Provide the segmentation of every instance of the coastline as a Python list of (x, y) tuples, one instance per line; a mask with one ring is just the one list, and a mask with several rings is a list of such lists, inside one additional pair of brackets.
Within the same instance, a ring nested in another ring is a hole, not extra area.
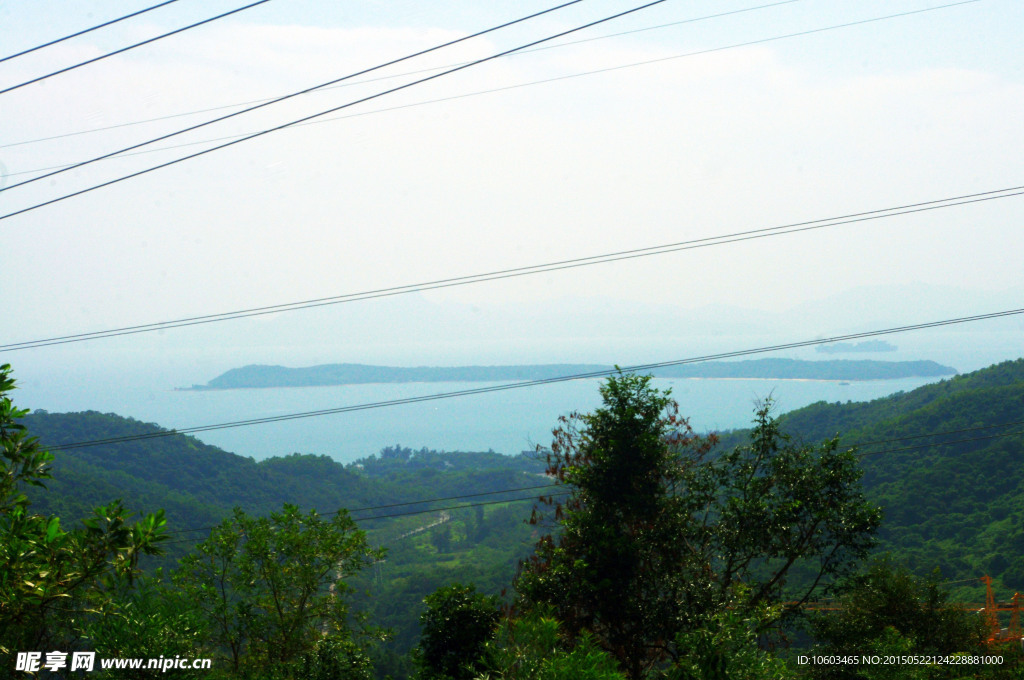
[[(451, 381), (439, 380), (437, 381), (391, 381), (336, 383), (313, 385), (278, 385), (215, 387), (198, 386), (188, 387), (174, 387), (169, 391), (180, 392), (218, 392), (252, 390), (293, 389), (308, 389), (332, 387), (345, 387), (377, 385), (416, 385), (481, 383), (510, 384), (530, 381), (524, 380), (469, 380)], [(666, 377), (654, 376), (655, 380), (686, 381), (741, 381), (831, 383), (842, 384), (873, 383), (920, 378), (933, 378), (937, 381), (947, 379), (957, 374), (940, 376), (932, 376), (910, 375), (881, 378), (804, 378), (762, 377)], [(570, 380), (604, 380), (603, 376), (573, 378)]]

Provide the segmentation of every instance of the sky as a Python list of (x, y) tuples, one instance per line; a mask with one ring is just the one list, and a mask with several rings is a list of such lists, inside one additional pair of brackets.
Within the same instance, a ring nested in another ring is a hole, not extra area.
[[(339, 110), (321, 122), (281, 131), (0, 221), (0, 294), (3, 298), (2, 344), (377, 289), (670, 243), (1024, 185), (1024, 54), (1019, 45), (1024, 6), (1011, 0), (983, 0), (949, 7), (927, 0), (670, 1), (551, 41), (550, 48), (504, 57)], [(203, 382), (236, 364), (357, 362), (399, 365), (551, 361), (658, 362), (686, 350), (738, 349), (745, 342), (783, 342), (1024, 306), (1024, 196), (564, 271), (237, 321), (0, 355), (31, 374), (111, 361), (187, 371), (182, 383)], [(93, 164), (22, 187), (10, 187), (47, 169), (101, 155), (238, 109), (182, 114), (289, 94), (547, 8), (545, 3), (272, 0), (261, 6), (0, 96), (0, 216), (212, 146), (210, 140), (272, 127), (334, 107), (635, 7), (626, 1), (589, 0), (505, 30), (154, 145), (158, 150)], [(186, 0), (0, 65), (1, 89), (239, 6), (242, 0)], [(0, 57), (152, 4), (136, 1), (0, 0)], [(1012, 339), (1024, 332), (1020, 318), (978, 328)], [(930, 8), (937, 9), (835, 29), (829, 27)]]

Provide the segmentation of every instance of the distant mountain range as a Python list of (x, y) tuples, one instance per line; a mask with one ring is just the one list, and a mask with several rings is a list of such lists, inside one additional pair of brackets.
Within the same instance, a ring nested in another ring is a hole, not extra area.
[[(297, 368), (267, 365), (252, 365), (232, 369), (211, 380), (205, 385), (193, 385), (189, 390), (212, 390), (258, 388), (327, 386), (374, 383), (516, 381), (542, 380), (564, 376), (597, 373), (615, 370), (613, 366), (594, 364), (548, 364), (495, 366), (397, 367), (356, 364), (327, 364)], [(890, 362), (867, 360), (846, 360), (812, 361), (772, 358), (730, 362), (706, 362), (660, 367), (648, 371), (659, 378), (763, 379), (835, 380), (844, 381), (893, 379), (913, 377), (944, 377), (958, 374), (956, 369), (930, 361), (912, 361)]]

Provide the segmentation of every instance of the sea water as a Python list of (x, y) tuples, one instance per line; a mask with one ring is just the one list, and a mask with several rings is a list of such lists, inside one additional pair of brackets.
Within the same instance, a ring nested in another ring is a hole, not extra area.
[[(167, 428), (179, 429), (338, 408), (494, 386), (506, 383), (425, 383), (205, 391), (181, 391), (173, 388), (203, 383), (230, 367), (245, 364), (240, 358), (229, 363), (198, 354), (119, 351), (102, 356), (98, 346), (85, 355), (61, 355), (53, 349), (10, 356), (20, 388), (11, 396), (19, 407), (60, 412), (92, 410), (126, 416)], [(558, 417), (574, 410), (589, 411), (600, 404), (597, 378), (391, 406), (198, 433), (196, 438), (234, 453), (259, 459), (298, 452), (328, 455), (344, 463), (377, 453), (383, 447), (398, 444), (416, 449), (487, 451), (515, 454), (549, 443)], [(841, 383), (837, 381), (674, 379), (654, 380), (657, 387), (670, 388), (697, 433), (749, 426), (757, 403), (771, 395), (778, 414), (817, 402), (868, 401), (937, 381), (936, 377)], [(1016, 328), (982, 334), (964, 331), (904, 335), (893, 340), (901, 345), (897, 352), (838, 356), (822, 355), (809, 348), (785, 354), (789, 357), (810, 360), (843, 358), (891, 361), (931, 359), (966, 372), (1021, 355), (1023, 330)], [(596, 362), (600, 356), (657, 359), (700, 355), (703, 348), (637, 338), (623, 346), (637, 346), (636, 357), (620, 351), (579, 348), (578, 356)], [(715, 346), (753, 347), (769, 344), (769, 338), (715, 338)], [(309, 364), (282, 351), (279, 363), (296, 366)], [(516, 357), (519, 363), (547, 363), (551, 359), (541, 355)], [(434, 365), (472, 363), (449, 356)]]
[[(382, 447), (399, 444), (413, 448), (517, 453), (550, 443), (552, 430), (560, 416), (575, 411), (589, 411), (600, 404), (597, 378), (323, 415), (271, 423), (214, 430), (194, 435), (200, 440), (238, 454), (259, 459), (296, 452), (324, 454), (344, 463), (379, 452)], [(497, 386), (508, 383), (420, 383), (197, 391), (173, 390), (171, 386), (120, 374), (114, 386), (95, 379), (55, 385), (33, 381), (16, 395), (16, 404), (58, 412), (90, 410), (116, 414), (176, 429), (334, 409)], [(724, 379), (657, 379), (655, 386), (669, 389), (698, 433), (749, 426), (756, 404), (771, 396), (779, 413), (820, 401), (865, 401), (916, 388), (935, 379), (916, 378), (860, 382)]]

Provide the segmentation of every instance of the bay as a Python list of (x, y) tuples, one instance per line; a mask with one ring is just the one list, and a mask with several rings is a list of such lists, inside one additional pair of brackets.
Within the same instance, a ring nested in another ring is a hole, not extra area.
[[(188, 351), (171, 344), (163, 348), (138, 348), (126, 343), (122, 348), (113, 343), (77, 349), (58, 346), (36, 354), (17, 355), (14, 374), (20, 386), (12, 396), (18, 407), (63, 412), (91, 410), (127, 416), (167, 428), (183, 428), (422, 396), (505, 383), (372, 384), (344, 386), (188, 392), (172, 389), (206, 381), (232, 367), (261, 362), (298, 366), (313, 364), (312, 358), (280, 350), (265, 357), (241, 351), (213, 352), (210, 348)], [(589, 411), (600, 403), (596, 378), (471, 396), (199, 433), (199, 440), (257, 460), (295, 452), (325, 454), (345, 464), (393, 445), (450, 450), (489, 450), (512, 454), (550, 443), (550, 433), (559, 416), (575, 410)], [(896, 380), (836, 382), (774, 380), (658, 379), (654, 385), (671, 390), (698, 433), (749, 426), (756, 402), (772, 395), (779, 414), (819, 401), (868, 401), (936, 381), (931, 377)], [(725, 349), (765, 346), (780, 340), (766, 336), (705, 338), (702, 342), (623, 336), (614, 346), (574, 339), (571, 348), (494, 348), (502, 360), (464, 353), (418, 362), (423, 365), (449, 365), (583, 362), (608, 364), (611, 356), (622, 365), (704, 354)], [(965, 372), (1021, 356), (1021, 327), (976, 332), (977, 328), (910, 334), (894, 339), (900, 350), (879, 355), (848, 355), (840, 358), (878, 358), (892, 361), (930, 359)], [(791, 358), (815, 360), (823, 357), (811, 347), (785, 354)], [(338, 354), (328, 357), (331, 362), (370, 360)], [(418, 365), (412, 362), (380, 360), (385, 365)]]
[[(600, 404), (598, 379), (584, 379), (563, 383), (371, 409), (198, 433), (198, 440), (256, 460), (297, 452), (329, 455), (343, 464), (375, 453), (384, 447), (398, 444), (414, 448), (474, 451), (492, 450), (511, 455), (550, 443), (550, 432), (559, 417), (574, 410), (587, 411)], [(506, 384), (473, 382), (465, 383), (368, 384), (344, 386), (196, 391), (176, 391), (167, 386), (175, 382), (144, 375), (121, 372), (114, 377), (107, 373), (102, 378), (35, 381), (20, 386), (17, 404), (52, 411), (91, 410), (114, 413), (176, 429), (337, 408)], [(726, 379), (655, 379), (658, 388), (670, 388), (695, 431), (706, 432), (748, 426), (757, 403), (771, 395), (780, 413), (820, 401), (865, 401), (916, 388), (936, 379), (913, 378), (896, 380), (854, 382)]]

